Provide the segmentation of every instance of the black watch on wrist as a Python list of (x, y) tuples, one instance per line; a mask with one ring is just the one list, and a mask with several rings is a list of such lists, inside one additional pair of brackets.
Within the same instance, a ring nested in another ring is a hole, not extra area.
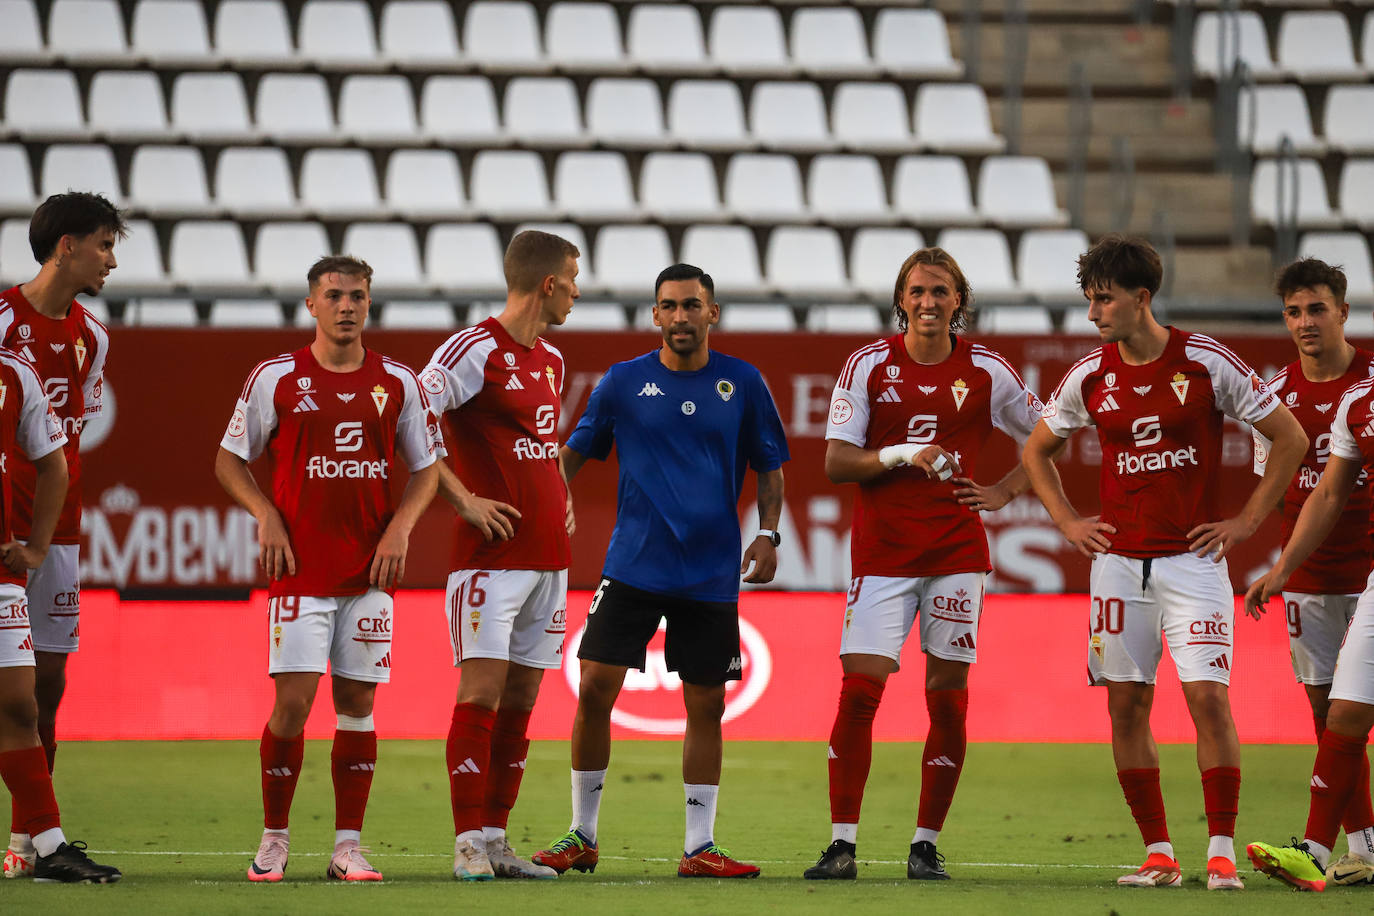
[(779, 546), (782, 539), (779, 531), (764, 528), (760, 528), (757, 533), (757, 536), (767, 537), (775, 548)]

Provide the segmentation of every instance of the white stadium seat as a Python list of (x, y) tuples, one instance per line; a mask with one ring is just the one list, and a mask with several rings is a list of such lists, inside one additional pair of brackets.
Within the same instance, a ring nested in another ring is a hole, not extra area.
[(675, 262), (666, 231), (660, 226), (613, 225), (603, 227), (597, 235), (593, 262), (599, 283), (616, 295), (649, 298), (653, 294), (652, 283), (659, 270)]
[(1068, 215), (1057, 206), (1051, 173), (1048, 164), (1043, 158), (1030, 156), (990, 156), (981, 163), (978, 181), (978, 210), (982, 216), (999, 225), (1011, 228), (1031, 226), (1067, 226)]
[(751, 229), (745, 226), (691, 225), (683, 233), (681, 255), (682, 262), (699, 266), (714, 278), (718, 298), (727, 301), (731, 298), (760, 296), (770, 292), (761, 275), (756, 241)]
[(503, 220), (547, 219), (553, 216), (543, 161), (538, 154), (530, 151), (503, 151), (483, 150), (476, 154), (472, 168), (470, 193), (473, 207), (478, 211)]
[(131, 56), (126, 43), (124, 21), (116, 0), (54, 0), (49, 13), (48, 47), (63, 58), (86, 65), (124, 62)]
[(157, 67), (203, 67), (217, 64), (217, 58), (211, 54), (205, 7), (199, 0), (139, 0), (134, 8), (131, 26), (132, 47), (134, 55), (147, 59)]
[(734, 75), (750, 75), (789, 74), (795, 70), (788, 59), (784, 42), (781, 16), (773, 6), (718, 6), (711, 15), (708, 42), (711, 60), (715, 65)]
[[(1228, 13), (1206, 12), (1199, 13), (1194, 25), (1193, 44), (1193, 69), (1197, 75), (1214, 79), (1231, 72), (1237, 60), (1244, 62), (1250, 74), (1258, 79), (1274, 79), (1282, 73), (1274, 64), (1263, 21), (1257, 11), (1246, 10)], [(1228, 16), (1235, 16), (1234, 25), (1225, 21)]]
[(610, 151), (583, 152), (573, 151), (560, 154), (555, 165), (553, 181), (555, 207), (576, 219), (596, 222), (633, 220), (641, 215), (635, 201), (630, 173), (624, 154)]
[(88, 97), (89, 128), (112, 139), (126, 141), (163, 139), (168, 133), (166, 109), (161, 86), (157, 74), (150, 71), (98, 71), (92, 78)]
[(1031, 305), (1009, 305), (975, 308), (976, 328), (982, 332), (1004, 334), (1052, 334), (1055, 329), (1050, 313), (1047, 308)]
[(378, 56), (375, 27), (370, 7), (361, 0), (305, 0), (301, 10), (298, 37), (299, 56), (323, 69), (347, 70), (352, 71), (374, 68), (385, 63)]
[(587, 130), (597, 142), (618, 148), (653, 147), (664, 145), (666, 138), (662, 100), (657, 86), (649, 79), (599, 78), (592, 81), (587, 93)]
[(1010, 252), (1006, 236), (1001, 231), (988, 229), (945, 229), (940, 232), (935, 244), (950, 253), (960, 265), (966, 276), (974, 279), (970, 281), (975, 302), (980, 298), (994, 301), (1018, 298), (1023, 294), (1013, 276)]
[(639, 188), (641, 206), (655, 219), (662, 221), (711, 221), (723, 218), (715, 169), (708, 154), (692, 152), (655, 152), (646, 155), (642, 163)]
[(216, 9), (214, 23), (215, 52), (238, 66), (271, 66), (278, 67), (298, 65), (283, 0), (221, 0)]
[(812, 214), (827, 222), (838, 224), (879, 224), (893, 221), (894, 215), (888, 203), (881, 171), (876, 158), (865, 155), (841, 155), (829, 154), (817, 156), (812, 160), (808, 174), (807, 197)]
[(247, 97), (241, 77), (235, 73), (193, 73), (178, 74), (172, 85), (171, 110), (171, 125), (174, 132), (185, 135), (195, 142), (210, 143), (251, 141), (259, 137), (250, 120)]
[(558, 0), (549, 6), (546, 16), (545, 31), (545, 49), (550, 62), (565, 71), (587, 71), (606, 73), (628, 68), (615, 9), (608, 3)]
[(873, 55), (878, 66), (898, 77), (954, 78), (963, 74), (963, 66), (952, 58), (947, 30), (943, 15), (936, 9), (883, 8), (877, 15), (874, 26)]
[(906, 99), (899, 85), (888, 83), (844, 82), (836, 88), (832, 104), (832, 130), (837, 142), (846, 147), (864, 151), (898, 153), (910, 150), (915, 143), (911, 130)]
[(871, 75), (876, 69), (869, 53), (865, 27), (858, 11), (850, 7), (829, 7), (825, 8), (804, 8), (797, 11), (791, 19), (791, 59), (813, 75), (823, 77)]
[(343, 252), (362, 259), (375, 269), (372, 287), (381, 295), (393, 294), (404, 295), (424, 292), (429, 285), (424, 278), (421, 266), (419, 245), (413, 227), (404, 223), (352, 223), (345, 231), (342, 244)]
[(309, 266), (322, 257), (334, 253), (323, 225), (313, 222), (265, 222), (258, 230), (254, 245), (255, 283), (271, 288), (280, 295), (305, 296), (307, 287), (306, 276)]
[(812, 305), (806, 312), (806, 330), (818, 333), (843, 333), (876, 335), (883, 331), (883, 323), (878, 310), (867, 304), (845, 304), (834, 304)]
[(781, 291), (784, 296), (843, 299), (852, 296), (854, 291), (846, 275), (842, 245), (838, 232), (828, 227), (808, 227), (784, 226), (773, 229), (768, 238), (765, 255), (765, 275), (768, 285)]
[(1002, 152), (1006, 140), (993, 132), (986, 95), (981, 86), (974, 84), (956, 84), (922, 83), (917, 90), (914, 106), (914, 125), (917, 142), (937, 150), (968, 154)]
[(390, 329), (450, 329), (459, 327), (451, 302), (425, 301), (413, 302), (392, 300), (385, 303), (380, 312), (380, 317), (377, 322), (379, 327)]
[[(1326, 182), (1319, 163), (1311, 159), (1297, 159), (1295, 173), (1281, 168), (1279, 160), (1267, 159), (1255, 163), (1251, 186), (1251, 216), (1260, 225), (1272, 225), (1287, 217), (1289, 213), (1295, 213), (1297, 226), (1309, 228), (1339, 228), (1343, 220), (1331, 210)], [(1283, 198), (1279, 200), (1278, 189), (1281, 176), (1284, 182)]]
[(974, 208), (967, 169), (962, 159), (954, 156), (904, 156), (898, 161), (893, 182), (893, 207), (900, 218), (917, 222), (944, 225), (963, 225), (976, 223), (980, 219)]
[(302, 160), (300, 178), (300, 195), (303, 206), (329, 217), (368, 216), (380, 210), (380, 197), (374, 163), (368, 152), (356, 149), (313, 149), (307, 151)]
[(1330, 87), (1326, 94), (1323, 119), (1325, 140), (1334, 149), (1347, 153), (1374, 153), (1374, 85), (1338, 85)]
[(743, 219), (751, 221), (805, 221), (808, 216), (803, 200), (801, 175), (796, 158), (790, 155), (772, 154), (740, 153), (731, 157), (726, 169), (724, 191), (726, 208)]
[(278, 142), (297, 143), (304, 142), (329, 143), (338, 141), (328, 90), (324, 77), (318, 74), (268, 73), (258, 83), (255, 108), (257, 128)]
[(33, 175), (27, 153), (21, 144), (0, 144), (0, 211), (11, 213), (30, 213), (36, 202)]
[(477, 0), (467, 7), (462, 39), (468, 58), (485, 70), (534, 70), (545, 69), (549, 66), (541, 49), (534, 7), (523, 0)]
[(421, 91), (420, 105), (422, 130), (424, 138), (448, 144), (483, 146), (499, 145), (506, 140), (500, 125), (494, 90), (490, 79), (484, 76), (433, 76), (426, 80)]
[(26, 138), (49, 140), (83, 139), (88, 135), (83, 116), (81, 99), (74, 74), (64, 70), (16, 69), (10, 73), (5, 88), (3, 125), (9, 130), (16, 131)]
[(439, 149), (401, 149), (392, 153), (388, 159), (385, 177), (385, 201), (388, 208), (395, 210), (408, 219), (416, 220), (437, 219), (454, 219), (463, 215), (467, 210), (461, 175), (456, 155), (451, 151)]
[(286, 326), (281, 305), (277, 300), (245, 299), (218, 299), (211, 303), (208, 318), (208, 326), (220, 328), (274, 328)]
[[(722, 305), (719, 328), (723, 332), (752, 333), (787, 332), (795, 331), (797, 327), (795, 316), (790, 307), (779, 303), (744, 303)], [(719, 278), (717, 282), (719, 290)]]
[(627, 329), (629, 325), (624, 307), (618, 303), (587, 302), (580, 299), (576, 304), (567, 322), (558, 330), (563, 331), (585, 332), (618, 331)]
[(627, 30), (627, 46), (629, 62), (649, 72), (664, 71), (693, 72), (707, 69), (711, 66), (706, 56), (701, 16), (697, 8), (688, 4), (636, 3), (631, 7)]
[(505, 130), (515, 139), (524, 144), (562, 146), (590, 144), (590, 138), (583, 129), (576, 89), (572, 81), (564, 77), (515, 77), (506, 86), (503, 109)]
[(1310, 232), (1301, 237), (1298, 248), (1298, 257), (1316, 257), (1329, 263), (1341, 266), (1347, 277), (1347, 300), (1353, 305), (1369, 306), (1374, 303), (1374, 269), (1371, 265), (1370, 250), (1365, 238), (1358, 232)]
[(339, 100), (339, 128), (356, 141), (364, 144), (395, 145), (413, 141), (418, 132), (415, 101), (409, 81), (404, 77), (393, 75), (353, 75), (344, 77)]
[(745, 127), (743, 103), (738, 84), (732, 81), (720, 80), (678, 80), (670, 87), (667, 106), (669, 135), (674, 142), (694, 149), (717, 150), (739, 149), (751, 144)]
[(1343, 166), (1340, 178), (1339, 195), (1339, 203), (1341, 214), (1346, 220), (1354, 222), (1367, 232), (1374, 228), (1374, 159), (1347, 159)]
[(6, 219), (0, 226), (0, 282), (6, 287), (33, 279), (38, 270), (38, 266), (33, 257), (28, 238), (29, 218), (27, 217)]
[(298, 205), (286, 153), (279, 147), (231, 147), (222, 151), (218, 158), (215, 171), (215, 195), (217, 204), (239, 218), (285, 218), (296, 214)]
[(1081, 290), (1077, 282), (1077, 258), (1089, 248), (1089, 241), (1085, 233), (1078, 229), (1035, 229), (1023, 233), (1018, 247), (1016, 272), (1023, 289), (1043, 301), (1065, 301), (1077, 304), (1082, 300)]
[(144, 327), (195, 327), (199, 321), (194, 302), (188, 299), (143, 299), (126, 302), (121, 321), (126, 325)]
[(850, 276), (857, 290), (885, 307), (891, 305), (898, 270), (909, 255), (925, 245), (920, 232), (905, 228), (862, 228), (856, 231), (851, 244), (850, 259)]
[(43, 198), (75, 189), (79, 189), (103, 194), (113, 202), (122, 206), (124, 199), (112, 151), (109, 146), (94, 144), (53, 144), (44, 150), (40, 181), (39, 197)]
[(52, 56), (44, 48), (38, 14), (34, 0), (0, 0), (0, 23), (4, 24), (0, 31), (0, 59), (10, 64), (44, 63)]
[(819, 87), (814, 83), (806, 81), (764, 81), (755, 85), (750, 98), (749, 119), (753, 138), (767, 148), (801, 151), (827, 150), (834, 147), (834, 141), (829, 132), (825, 106)]
[(250, 286), (247, 256), (242, 230), (236, 222), (186, 220), (178, 223), (172, 228), (169, 245), (169, 277), (176, 285), (189, 288), (245, 288)]
[(1296, 152), (1300, 154), (1317, 154), (1324, 151), (1325, 145), (1314, 136), (1306, 98), (1301, 87), (1291, 84), (1242, 88), (1239, 96), (1238, 139), (1241, 145), (1258, 154), (1272, 154), (1279, 149), (1281, 138), (1286, 135), (1292, 142)]
[(135, 150), (131, 161), (129, 188), (131, 202), (137, 207), (163, 215), (186, 216), (208, 215), (212, 208), (204, 161), (199, 147), (142, 145)]
[(482, 223), (449, 224), (436, 224), (430, 228), (425, 240), (424, 261), (429, 281), (447, 291), (461, 291), (470, 295), (475, 293), (504, 294), (505, 286), (502, 262), (504, 249), (494, 226)]
[(1321, 11), (1290, 11), (1283, 14), (1279, 26), (1277, 44), (1278, 66), (1305, 83), (1363, 79), (1366, 71), (1355, 62), (1353, 43), (1349, 23), (1344, 13), (1331, 10)]
[(461, 60), (452, 5), (444, 0), (389, 0), (382, 9), (380, 20), (380, 54), (384, 60), (400, 68), (412, 67), (425, 69), (451, 67)]
[[(512, 237), (527, 230), (538, 230), (562, 237), (579, 249), (577, 283), (582, 296), (601, 288), (593, 268), (591, 249), (585, 232), (579, 224), (567, 222), (522, 222), (515, 227)], [(578, 309), (583, 307), (579, 301)]]
[(136, 289), (145, 292), (170, 290), (171, 284), (163, 267), (158, 236), (151, 221), (140, 219), (128, 220), (128, 236), (117, 243), (115, 252), (119, 267), (110, 275), (109, 284), (112, 289), (119, 291)]

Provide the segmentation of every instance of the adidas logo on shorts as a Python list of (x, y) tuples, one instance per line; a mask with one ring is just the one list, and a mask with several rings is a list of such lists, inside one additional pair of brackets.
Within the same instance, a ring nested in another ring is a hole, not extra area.
[(948, 643), (952, 646), (968, 649), (977, 649), (971, 633), (966, 633)]
[(1229, 661), (1225, 653), (1210, 661), (1209, 666), (1218, 668), (1222, 670), (1228, 671), (1230, 670)]
[(17, 648), (21, 651), (33, 651), (34, 647), (32, 641), (31, 634), (25, 637), (25, 639)]
[(391, 666), (389, 650), (374, 666), (389, 669)]

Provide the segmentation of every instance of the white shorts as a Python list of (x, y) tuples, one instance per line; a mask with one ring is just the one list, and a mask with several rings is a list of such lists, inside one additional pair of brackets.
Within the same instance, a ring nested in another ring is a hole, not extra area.
[(23, 588), (13, 584), (0, 584), (0, 668), (25, 667), (34, 667), (35, 663), (27, 599)]
[(913, 578), (862, 576), (851, 581), (841, 638), (840, 654), (865, 654), (885, 656), (899, 663), (901, 650), (918, 615), (920, 619), (920, 644), (922, 651), (938, 658), (971, 664), (976, 661), (976, 639), (983, 602), (985, 572)]
[(79, 642), (80, 587), (79, 570), (79, 544), (52, 544), (41, 567), (29, 571), (26, 589), (29, 603), (34, 648), (38, 651), (69, 654), (77, 651)]
[(454, 571), (448, 578), (445, 604), (455, 666), (470, 658), (502, 659), (532, 668), (552, 669), (561, 667), (566, 618), (567, 570), (467, 570)]
[(1367, 588), (1359, 598), (1354, 616), (1347, 630), (1339, 652), (1329, 695), (1331, 700), (1346, 700), (1374, 706), (1374, 587)]
[(1360, 595), (1291, 593), (1285, 591), (1283, 598), (1290, 641), (1290, 656), (1297, 681), (1306, 685), (1331, 685), (1341, 643), (1355, 611)]
[(1090, 576), (1091, 599), (1088, 668), (1090, 683), (1127, 682), (1155, 683), (1157, 668), (1166, 640), (1181, 682), (1212, 681), (1229, 685), (1233, 644), (1234, 600), (1225, 561), (1216, 564), (1210, 559), (1187, 553), (1146, 560), (1102, 553), (1093, 558)]
[(340, 597), (277, 597), (269, 600), (269, 673), (312, 672), (324, 674), (328, 666), (333, 675), (364, 682), (385, 683), (390, 680), (393, 598), (385, 592), (373, 588), (363, 595)]

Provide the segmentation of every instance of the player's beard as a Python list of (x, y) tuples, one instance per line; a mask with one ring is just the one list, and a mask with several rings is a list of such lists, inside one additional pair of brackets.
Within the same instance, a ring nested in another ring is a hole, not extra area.
[[(694, 352), (700, 347), (701, 337), (697, 329), (689, 325), (669, 328), (665, 335), (665, 342), (671, 350), (679, 355), (688, 355)], [(675, 338), (676, 333), (689, 335), (685, 340), (679, 340)]]

